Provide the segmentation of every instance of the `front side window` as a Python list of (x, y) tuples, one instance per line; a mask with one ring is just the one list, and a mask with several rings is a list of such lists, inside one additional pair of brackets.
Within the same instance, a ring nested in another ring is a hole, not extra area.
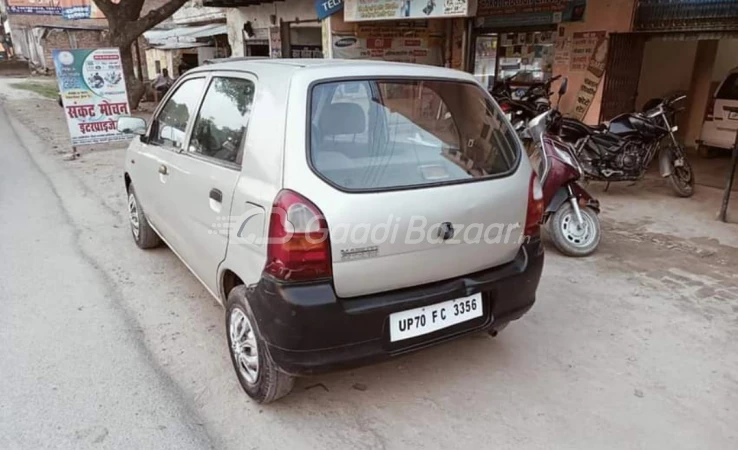
[(240, 163), (242, 140), (246, 131), (254, 98), (255, 87), (253, 81), (237, 78), (227, 78), (215, 77), (211, 83), (206, 94), (198, 116), (195, 122), (189, 148), (190, 152), (232, 163)]
[(413, 80), (369, 80), (365, 81), (345, 81), (320, 84), (312, 88), (309, 155), (314, 170), (335, 185), (351, 190), (369, 190), (408, 187), (485, 178), (506, 173), (515, 167), (520, 154), (514, 134), (484, 92), (477, 85), (455, 81)]
[(154, 122), (152, 130), (152, 143), (169, 146), (179, 149), (183, 148), (184, 144), (187, 125), (190, 119), (195, 113), (198, 101), (202, 92), (204, 85), (204, 78), (194, 78), (186, 81), (180, 85), (164, 106)]

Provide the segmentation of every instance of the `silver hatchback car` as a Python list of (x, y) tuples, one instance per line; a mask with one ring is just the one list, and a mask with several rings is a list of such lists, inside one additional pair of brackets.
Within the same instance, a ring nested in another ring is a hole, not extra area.
[(151, 248), (164, 241), (226, 309), (225, 321), (228, 346), (237, 377), (247, 394), (260, 403), (272, 401), (290, 392), (294, 377), (386, 359), (470, 333), (486, 331), (494, 334), (532, 308), (543, 264), (539, 224), (543, 209), (541, 188), (515, 134), (492, 98), (469, 74), (443, 68), (367, 61), (269, 59), (218, 63), (189, 71), (171, 88), (147, 125), (141, 118), (120, 118), (120, 132), (140, 135), (128, 148), (124, 175), (133, 237), (139, 248)]

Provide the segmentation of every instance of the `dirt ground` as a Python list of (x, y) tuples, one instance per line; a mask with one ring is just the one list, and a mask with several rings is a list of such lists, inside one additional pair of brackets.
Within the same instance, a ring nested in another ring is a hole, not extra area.
[[(501, 448), (601, 448), (738, 449), (738, 346), (738, 226), (715, 221), (721, 191), (699, 185), (693, 199), (675, 198), (663, 180), (649, 178), (635, 185), (589, 186), (602, 203), (603, 240), (597, 254), (585, 259), (563, 258), (549, 244), (536, 307), (494, 339), (480, 335), (367, 368), (299, 380), (293, 394), (271, 407), (253, 405), (241, 392), (229, 362), (224, 336), (222, 310), (167, 248), (141, 253), (128, 236), (121, 169), (123, 148), (83, 148), (79, 160), (63, 161), (70, 151), (66, 126), (59, 107), (52, 101), (13, 91), (0, 79), (0, 100), (20, 128), (29, 127), (27, 148), (43, 171), (48, 174), (80, 230), (79, 245), (116, 288), (124, 307), (135, 317), (143, 340), (154, 359), (195, 410), (215, 447), (222, 448), (422, 448), (496, 447)], [(738, 222), (738, 196), (731, 205), (730, 219)]]

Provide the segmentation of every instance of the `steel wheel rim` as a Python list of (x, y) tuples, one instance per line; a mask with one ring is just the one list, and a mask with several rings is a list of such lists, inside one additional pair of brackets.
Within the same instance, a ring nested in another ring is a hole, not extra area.
[(564, 238), (572, 244), (578, 247), (586, 247), (592, 244), (596, 240), (595, 224), (591, 217), (587, 214), (582, 212), (583, 225), (580, 227), (574, 213), (569, 213), (564, 216), (561, 223), (561, 230)]
[(239, 373), (250, 384), (255, 384), (258, 377), (259, 366), (258, 355), (258, 348), (254, 330), (252, 325), (244, 312), (237, 308), (230, 313), (229, 333), (232, 356), (237, 365)]
[(132, 229), (133, 234), (137, 239), (139, 237), (140, 229), (140, 219), (139, 212), (134, 194), (130, 194), (128, 203), (129, 211), (129, 217)]

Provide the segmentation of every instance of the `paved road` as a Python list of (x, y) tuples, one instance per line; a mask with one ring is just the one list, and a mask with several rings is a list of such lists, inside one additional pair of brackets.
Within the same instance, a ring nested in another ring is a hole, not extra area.
[[(52, 100), (8, 101), (22, 123), (12, 122), (27, 149), (21, 147), (0, 112), (0, 449), (73, 448), (222, 448), (226, 449), (483, 448), (518, 449), (738, 449), (738, 355), (734, 339), (738, 332), (738, 248), (714, 241), (715, 222), (701, 223), (695, 211), (713, 201), (698, 190), (695, 200), (674, 199), (662, 183), (638, 188), (652, 193), (653, 200), (635, 202), (643, 208), (635, 225), (620, 222), (633, 208), (633, 193), (619, 193), (616, 185), (603, 197), (605, 236), (599, 252), (587, 259), (567, 259), (549, 250), (536, 307), (494, 339), (480, 334), (371, 367), (299, 380), (292, 394), (271, 406), (252, 404), (241, 391), (229, 362), (223, 329), (223, 311), (167, 247), (143, 252), (132, 243), (125, 214), (125, 197), (121, 178), (122, 150), (87, 151), (79, 162), (62, 162), (57, 152), (67, 143), (65, 124)], [(54, 144), (38, 141), (22, 124), (30, 126)], [(688, 230), (688, 238), (674, 236), (669, 226)], [(732, 229), (720, 241), (735, 242)], [(33, 165), (27, 150), (47, 177)]]
[(4, 111), (0, 109), (0, 315), (0, 449), (82, 448), (162, 448), (161, 441), (168, 448), (209, 448), (209, 439), (191, 409), (142, 344), (137, 324), (130, 311), (121, 306), (117, 293), (106, 276), (79, 247), (79, 232), (63, 208), (55, 190), (28, 155), (10, 125)]

